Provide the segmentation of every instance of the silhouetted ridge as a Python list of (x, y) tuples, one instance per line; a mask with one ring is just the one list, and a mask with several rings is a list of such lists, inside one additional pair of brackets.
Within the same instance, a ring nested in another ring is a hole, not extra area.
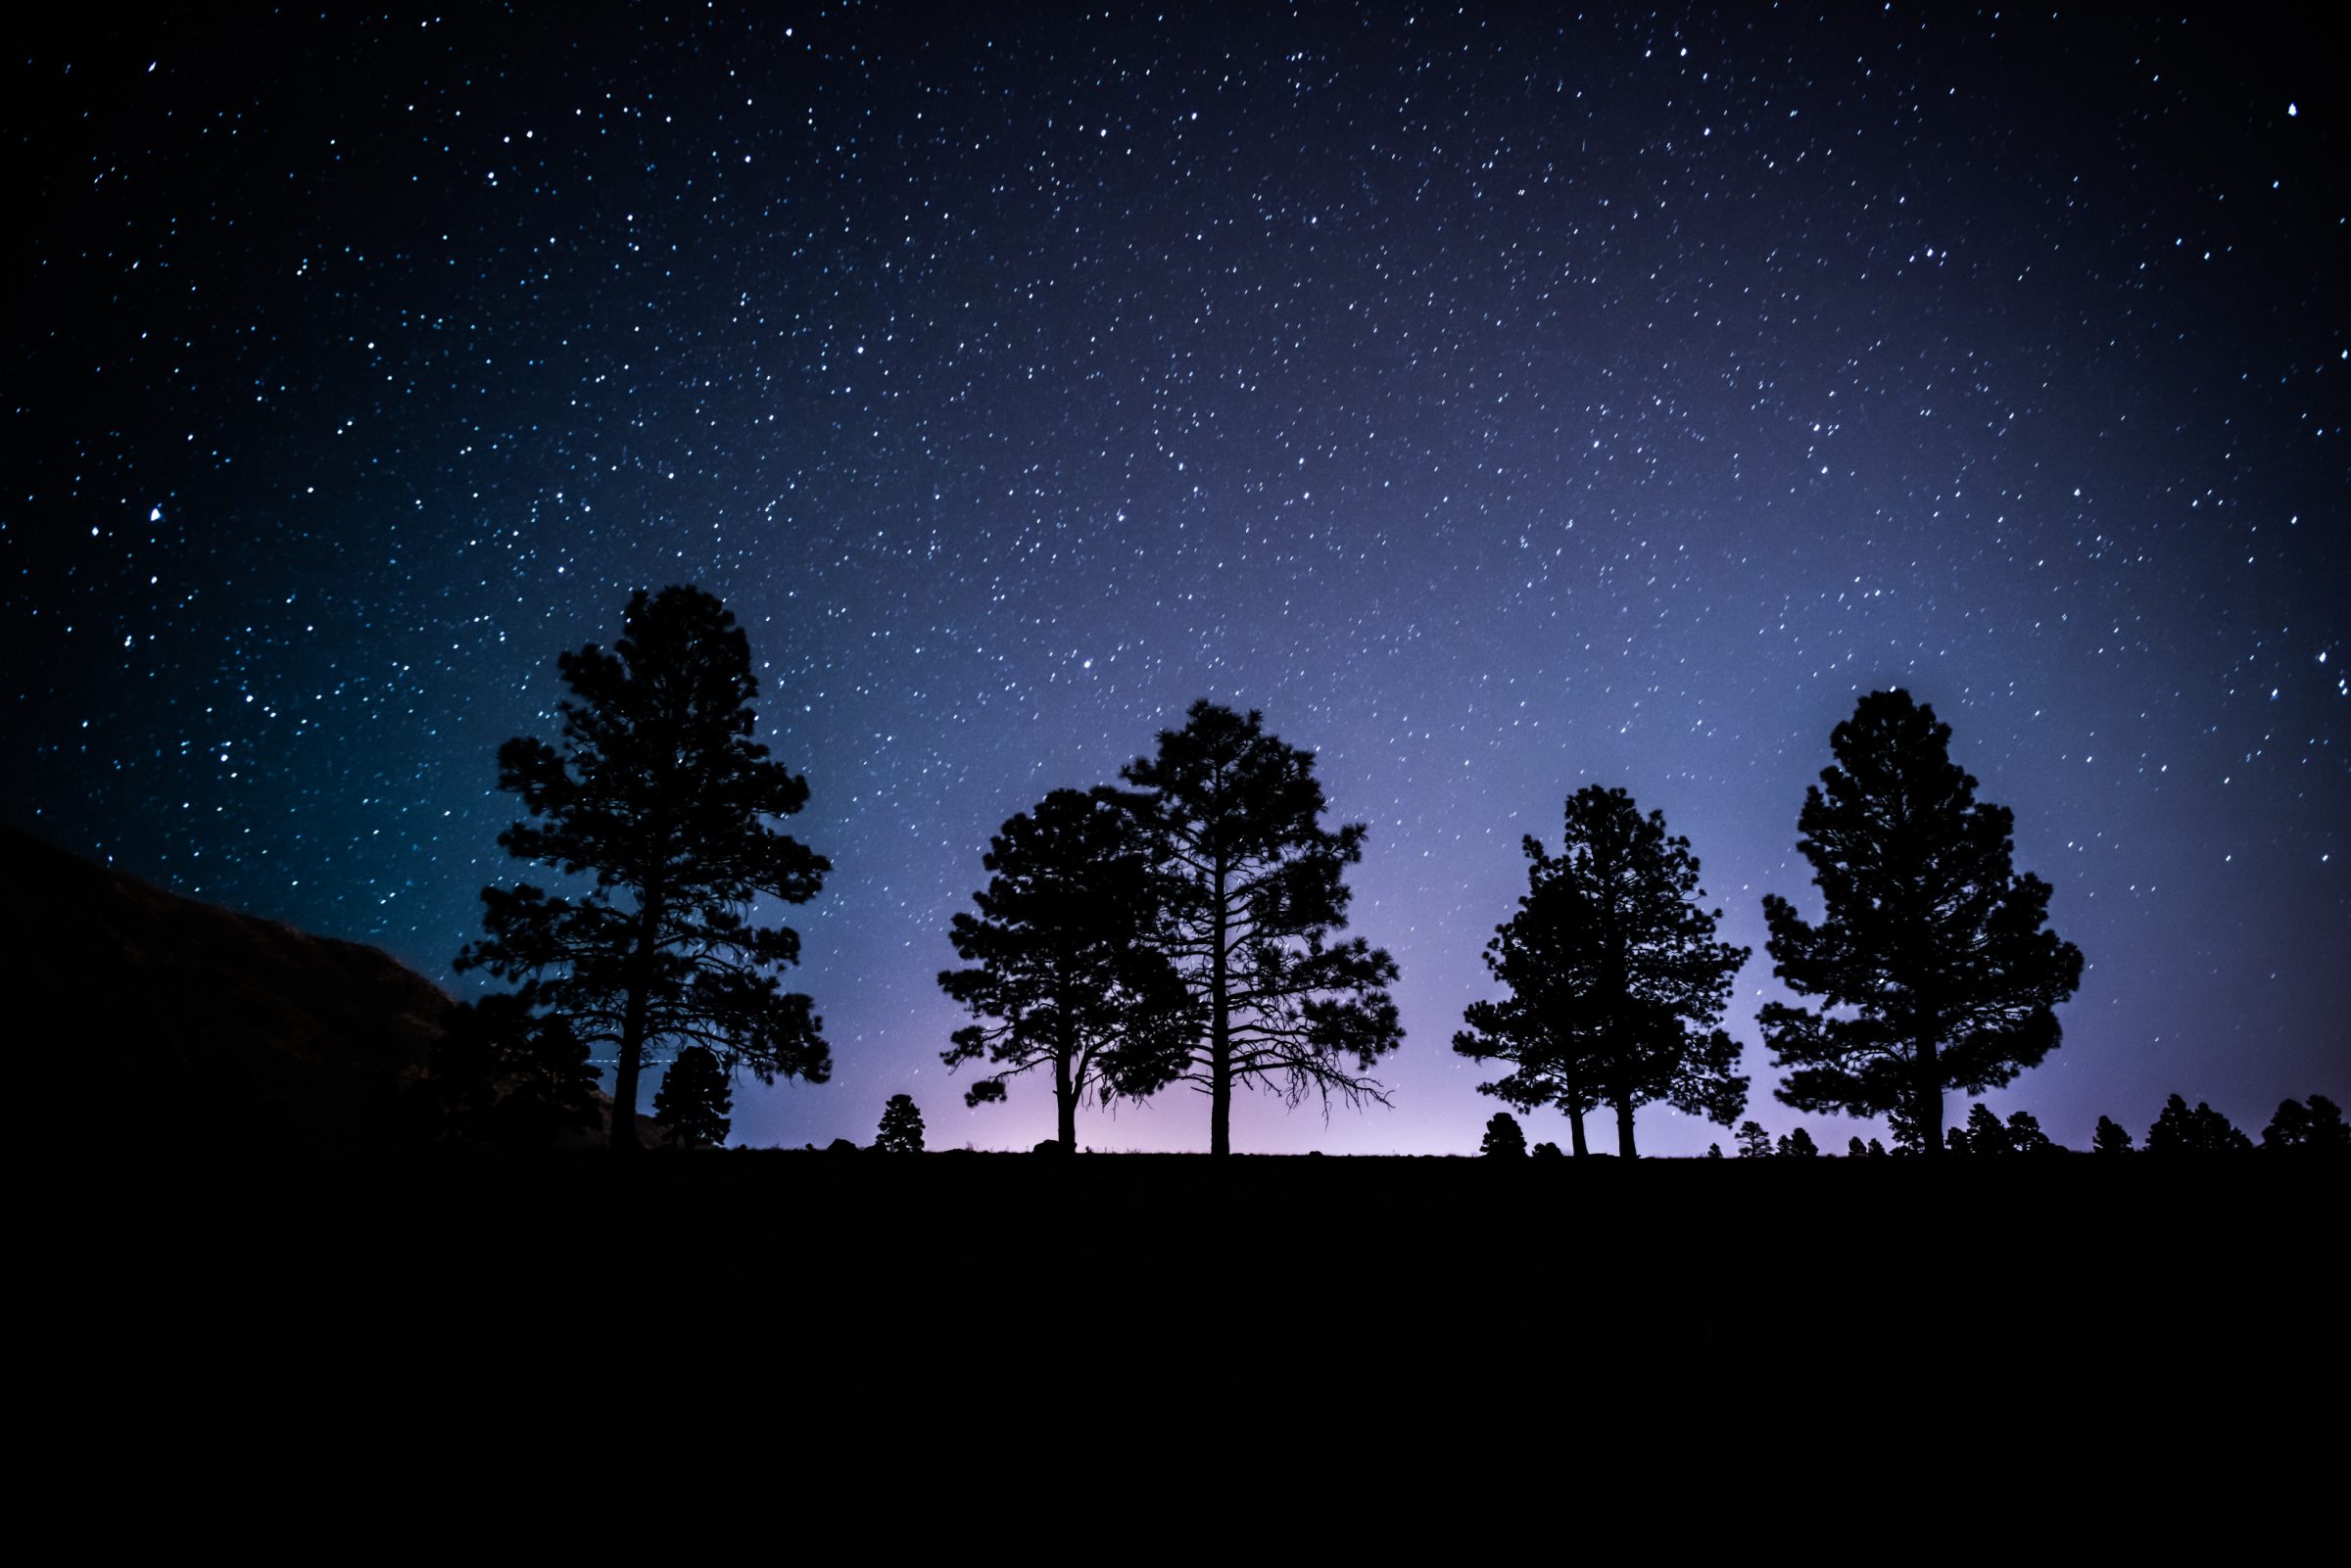
[(11, 914), (4, 959), (8, 991), (18, 999), (35, 1127), (51, 1135), (158, 1137), (342, 1139), (368, 1133), (402, 1080), (419, 1071), (456, 1004), (433, 983), (375, 947), (306, 932), (284, 924), (185, 898), (68, 853), (21, 832), (0, 829), (0, 888)]

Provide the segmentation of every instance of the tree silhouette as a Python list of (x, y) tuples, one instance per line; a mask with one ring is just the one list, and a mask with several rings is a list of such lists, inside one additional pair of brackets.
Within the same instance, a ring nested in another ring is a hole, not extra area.
[(1847, 1154), (1847, 1158), (1866, 1158), (1866, 1149), (1862, 1139), (1856, 1135), (1849, 1138)]
[(2147, 1153), (2154, 1155), (2220, 1154), (2249, 1151), (2253, 1146), (2250, 1138), (2201, 1100), (2191, 1112), (2178, 1093), (2170, 1095), (2155, 1123), (2150, 1128), (2143, 1143)]
[(950, 936), (959, 955), (976, 967), (937, 975), (944, 991), (983, 1021), (957, 1030), (942, 1059), (950, 1069), (984, 1058), (995, 1070), (966, 1090), (967, 1106), (1004, 1099), (1007, 1078), (1036, 1069), (1049, 1069), (1054, 1087), (1059, 1141), (1074, 1153), (1077, 1109), (1088, 1098), (1148, 1095), (1184, 1070), (1198, 1027), (1181, 978), (1152, 942), (1160, 903), (1152, 846), (1140, 821), (1113, 791), (1061, 789), (1003, 825), (983, 860), (991, 881), (974, 897), (979, 914), (955, 914)]
[(684, 1148), (722, 1146), (731, 1130), (732, 1080), (714, 1052), (706, 1047), (696, 1045), (681, 1050), (666, 1069), (653, 1102), (654, 1119), (666, 1129), (672, 1146)]
[(2303, 1146), (2308, 1135), (2310, 1117), (2308, 1110), (2301, 1102), (2289, 1098), (2281, 1102), (2272, 1119), (2262, 1132), (2260, 1145), (2266, 1150), (2274, 1151), (2297, 1149)]
[(2131, 1152), (2133, 1141), (2127, 1130), (2107, 1117), (2100, 1115), (2092, 1138), (2092, 1151), (2098, 1154), (2125, 1154)]
[(874, 1150), (886, 1154), (921, 1154), (924, 1149), (924, 1120), (910, 1094), (898, 1093), (888, 1098), (880, 1120)]
[(2058, 1147), (2045, 1133), (2035, 1116), (2028, 1111), (2020, 1110), (2009, 1115), (2004, 1134), (2006, 1151), (2010, 1153), (2036, 1155), (2059, 1152)]
[(1521, 1158), (1527, 1154), (1525, 1138), (1519, 1123), (1507, 1112), (1496, 1112), (1487, 1124), (1480, 1144), (1480, 1156), (1492, 1158)]
[(1333, 943), (1351, 895), (1342, 879), (1345, 868), (1359, 861), (1367, 829), (1359, 823), (1328, 831), (1319, 822), (1325, 803), (1311, 754), (1265, 733), (1260, 713), (1241, 715), (1204, 699), (1191, 706), (1183, 730), (1160, 732), (1156, 756), (1135, 758), (1121, 774), (1141, 791), (1128, 797), (1152, 836), (1163, 902), (1159, 943), (1190, 990), (1195, 1015), (1204, 1025), (1179, 1075), (1211, 1099), (1211, 1154), (1229, 1155), (1231, 1099), (1236, 1085), (1269, 1085), (1294, 1107), (1311, 1093), (1347, 1102), (1389, 1104), (1386, 1087), (1368, 1075), (1378, 1059), (1401, 1044), (1403, 1033), (1387, 987), (1399, 974), (1391, 957), (1359, 938)]
[(1901, 1108), (1894, 1108), (1887, 1113), (1893, 1152), (1898, 1155), (1909, 1155), (1922, 1153), (1924, 1149), (1924, 1137), (1918, 1122)]
[(2342, 1110), (2335, 1102), (2323, 1094), (2312, 1094), (2308, 1100), (2300, 1149), (2338, 1154), (2351, 1151), (2351, 1126), (2347, 1126)]
[(1875, 1158), (1882, 1158), (1888, 1156), (1888, 1150), (1877, 1138), (1873, 1137), (1867, 1142), (1866, 1155)]
[[(1980, 1101), (1971, 1106), (1964, 1127), (1964, 1152), (1977, 1155), (1997, 1155), (2011, 1152), (2008, 1131), (1996, 1115)], [(1956, 1140), (1949, 1146), (1956, 1152), (1962, 1152)]]
[(1799, 1126), (1790, 1133), (1780, 1137), (1774, 1151), (1777, 1156), (1792, 1157), (1817, 1157), (1819, 1153), (1818, 1147), (1805, 1128)]
[(577, 897), (529, 885), (484, 888), (486, 938), (460, 952), (456, 965), (536, 983), (552, 1012), (567, 1020), (584, 1041), (617, 1047), (611, 1144), (618, 1151), (636, 1150), (635, 1105), (647, 1054), (664, 1047), (703, 1044), (727, 1067), (747, 1066), (764, 1084), (781, 1074), (824, 1081), (830, 1058), (808, 996), (783, 992), (771, 970), (797, 963), (798, 937), (789, 927), (751, 926), (747, 913), (754, 897), (803, 903), (820, 889), (829, 862), (766, 823), (801, 810), (808, 787), (752, 739), (756, 687), (745, 637), (715, 596), (686, 586), (632, 596), (613, 651), (592, 643), (557, 660), (570, 695), (561, 702), (563, 749), (524, 736), (500, 747), (500, 787), (519, 794), (529, 815), (498, 837), (514, 856), (595, 879)]
[(409, 1087), (410, 1100), (422, 1105), (432, 1133), (446, 1140), (527, 1146), (546, 1144), (561, 1130), (596, 1128), (600, 1116), (596, 1101), (597, 1072), (589, 1060), (589, 1050), (563, 1019), (539, 1012), (535, 990), (527, 986), (515, 992), (493, 994), (456, 1007), (442, 1037), (432, 1047), (429, 1074)]
[(2351, 1148), (2351, 1128), (2347, 1128), (2340, 1108), (2327, 1096), (2313, 1094), (2307, 1105), (2289, 1098), (2282, 1102), (2261, 1137), (2262, 1148), (2273, 1151), (2339, 1153)]
[(1531, 1158), (1542, 1159), (1555, 1159), (1563, 1158), (1562, 1152), (1555, 1142), (1543, 1141), (1535, 1144), (1529, 1152)]
[(1529, 865), (1529, 891), (1485, 950), (1488, 969), (1512, 990), (1507, 1001), (1471, 1004), (1454, 1049), (1475, 1059), (1509, 1059), (1518, 1072), (1480, 1089), (1522, 1105), (1554, 1100), (1567, 1111), (1580, 1154), (1583, 1110), (1605, 1101), (1616, 1111), (1619, 1155), (1635, 1158), (1634, 1111), (1656, 1099), (1729, 1127), (1745, 1107), (1748, 1079), (1735, 1071), (1741, 1046), (1717, 1024), (1748, 950), (1713, 940), (1718, 914), (1700, 907), (1699, 865), (1685, 838), (1668, 836), (1661, 811), (1643, 816), (1625, 791), (1592, 784), (1566, 799), (1560, 854), (1554, 859), (1532, 835), (1521, 840)]
[(2084, 965), (2081, 951), (2044, 928), (2049, 884), (2012, 870), (2012, 812), (1975, 800), (1976, 782), (1948, 758), (1949, 730), (1902, 690), (1870, 692), (1831, 735), (1835, 763), (1808, 791), (1799, 819), (1799, 850), (1813, 867), (1826, 916), (1815, 926), (1777, 894), (1763, 900), (1775, 972), (1796, 993), (1822, 999), (1820, 1011), (1774, 1002), (1758, 1013), (1765, 1038), (1788, 1076), (1776, 1095), (1797, 1109), (1865, 1115), (1900, 1112), (1917, 1124), (1919, 1151), (1931, 1155), (1940, 1147), (1944, 1090), (1976, 1092), (2005, 1084), (2056, 1047), (2062, 1034), (2053, 1009), (2077, 989)]
[(1773, 1156), (1774, 1150), (1771, 1135), (1758, 1123), (1751, 1119), (1740, 1122), (1735, 1135), (1739, 1147), (1738, 1152), (1742, 1159)]

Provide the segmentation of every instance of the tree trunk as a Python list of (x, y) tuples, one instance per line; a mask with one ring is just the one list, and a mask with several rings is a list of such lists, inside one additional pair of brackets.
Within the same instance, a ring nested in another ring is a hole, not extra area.
[(1063, 1154), (1076, 1153), (1075, 1130), (1075, 1116), (1077, 1105), (1077, 1092), (1072, 1080), (1069, 1052), (1066, 1048), (1056, 1056), (1055, 1068), (1056, 1075), (1055, 1087), (1057, 1106), (1057, 1137)]
[(1633, 1107), (1629, 1100), (1619, 1100), (1615, 1106), (1618, 1142), (1618, 1153), (1621, 1158), (1629, 1160), (1638, 1158), (1635, 1137)]
[(631, 966), (634, 972), (626, 1006), (615, 1072), (609, 1147), (621, 1158), (643, 1152), (634, 1121), (649, 1005), (650, 968), (659, 927), (659, 896), (648, 896), (638, 916), (638, 949)]
[(1229, 1019), (1225, 868), (1221, 851), (1215, 864), (1211, 975), (1212, 1029), (1211, 1040), (1211, 1156), (1221, 1159), (1230, 1155), (1230, 1111), (1232, 1083)]
[(1931, 1039), (1922, 1043), (1919, 1058), (1919, 1072), (1915, 1113), (1920, 1130), (1923, 1154), (1932, 1158), (1945, 1153), (1943, 1098), (1937, 1076), (1937, 1044)]
[(615, 1071), (611, 1116), (610, 1145), (615, 1153), (624, 1157), (641, 1149), (635, 1124), (635, 1114), (642, 1061), (644, 1014), (642, 991), (632, 991)]
[(1581, 1158), (1588, 1156), (1589, 1150), (1584, 1119), (1584, 1111), (1571, 1106), (1568, 1110), (1571, 1131), (1571, 1147), (1573, 1156)]

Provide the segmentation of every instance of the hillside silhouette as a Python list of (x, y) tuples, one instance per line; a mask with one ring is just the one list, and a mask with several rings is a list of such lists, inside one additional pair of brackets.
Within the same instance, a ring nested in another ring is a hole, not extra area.
[(0, 893), (11, 913), (12, 935), (0, 953), (0, 968), (30, 1050), (20, 1055), (38, 1123), (54, 1133), (140, 1138), (345, 1140), (366, 1134), (399, 1084), (420, 1071), (456, 1004), (437, 986), (381, 950), (177, 895), (8, 829), (0, 829)]

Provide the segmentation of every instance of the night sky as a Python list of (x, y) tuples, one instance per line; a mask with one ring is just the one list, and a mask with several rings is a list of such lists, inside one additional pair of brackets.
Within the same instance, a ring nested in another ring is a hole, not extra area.
[[(1255, 6), (955, 20), (881, 7), (312, 13), (220, 27), (59, 22), (17, 40), (1, 118), (11, 177), (7, 433), (0, 507), (7, 821), (186, 893), (383, 946), (448, 986), (486, 881), (533, 875), (499, 851), (498, 742), (553, 730), (557, 651), (613, 637), (632, 589), (694, 581), (722, 595), (751, 635), (763, 736), (813, 789), (792, 829), (837, 868), (794, 924), (837, 1066), (831, 1083), (738, 1091), (738, 1143), (868, 1142), (887, 1095), (911, 1091), (937, 1146), (1024, 1147), (1052, 1130), (1046, 1084), (974, 1113), (936, 1059), (961, 1017), (935, 986), (990, 831), (1054, 787), (1106, 782), (1201, 695), (1246, 709), (1318, 757), (1335, 822), (1369, 824), (1350, 928), (1396, 955), (1407, 1044), (1388, 1066), (1392, 1112), (1235, 1107), (1241, 1151), (1469, 1152), (1495, 1104), (1449, 1045), (1464, 1003), (1491, 992), (1478, 953), (1524, 884), (1521, 833), (1557, 840), (1562, 798), (1587, 782), (1620, 784), (1692, 839), (1728, 938), (1752, 947), (1731, 1024), (1749, 1044), (1755, 1118), (1841, 1150), (1853, 1125), (1774, 1103), (1752, 1009), (1773, 994), (1758, 900), (1776, 889), (1817, 913), (1795, 815), (1858, 693), (1898, 685), (1934, 706), (2089, 965), (2056, 1054), (1990, 1101), (2083, 1148), (2102, 1112), (2140, 1135), (2171, 1090), (2257, 1131), (2284, 1095), (2351, 1097), (2351, 553), (2350, 237), (2338, 65), (2294, 33), (2231, 33), (2235, 6), (2150, 18), (1887, 9), (1624, 13)], [(1093, 1148), (1205, 1149), (1207, 1102), (1183, 1090), (1080, 1126)], [(1644, 1153), (1689, 1154), (1727, 1134), (1655, 1106), (1640, 1117)]]

